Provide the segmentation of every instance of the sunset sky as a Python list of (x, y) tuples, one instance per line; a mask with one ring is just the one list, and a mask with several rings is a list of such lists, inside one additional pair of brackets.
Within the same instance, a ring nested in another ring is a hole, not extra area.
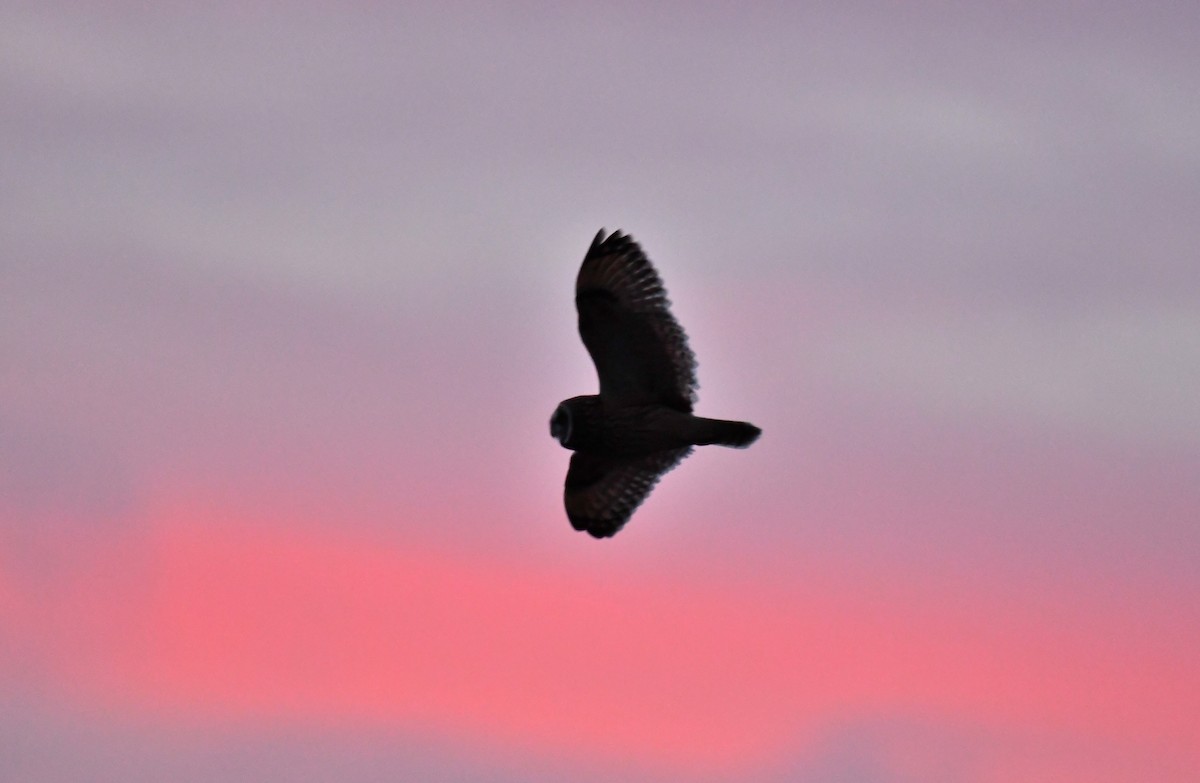
[[(760, 781), (767, 783), (1181, 783), (1200, 779), (1200, 5), (1186, 3), (464, 4), (299, 3), (2, 3), (0, 24), (0, 779), (13, 782)], [(596, 391), (596, 376), (574, 326), (573, 276), (600, 226), (632, 233), (660, 271), (699, 361), (699, 414), (751, 420), (765, 433), (748, 451), (702, 447), (664, 480), (619, 536), (600, 542), (570, 529), (560, 498), (569, 454), (548, 436), (548, 419), (559, 399)]]

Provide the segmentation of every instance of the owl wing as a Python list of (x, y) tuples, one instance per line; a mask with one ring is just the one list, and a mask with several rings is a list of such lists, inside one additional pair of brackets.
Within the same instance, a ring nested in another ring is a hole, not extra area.
[(691, 451), (691, 446), (632, 458), (613, 458), (576, 451), (572, 456), (565, 483), (564, 502), (569, 519), (576, 530), (585, 530), (595, 538), (611, 537), (625, 525), (636, 508), (646, 499), (662, 476), (681, 462)]
[(576, 281), (576, 299), (580, 335), (597, 369), (601, 395), (619, 405), (660, 404), (690, 413), (697, 396), (696, 362), (683, 329), (669, 311), (670, 304), (660, 277), (636, 242), (617, 231), (606, 238), (603, 228), (596, 236), (585, 257)]

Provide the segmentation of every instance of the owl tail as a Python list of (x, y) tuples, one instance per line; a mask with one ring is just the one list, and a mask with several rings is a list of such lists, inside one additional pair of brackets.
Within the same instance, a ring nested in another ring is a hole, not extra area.
[(696, 426), (695, 445), (718, 445), (737, 448), (745, 448), (755, 442), (761, 434), (761, 429), (747, 422), (734, 421), (693, 417), (693, 421)]

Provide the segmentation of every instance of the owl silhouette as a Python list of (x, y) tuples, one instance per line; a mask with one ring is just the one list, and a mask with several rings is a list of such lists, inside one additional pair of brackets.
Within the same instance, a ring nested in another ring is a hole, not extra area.
[(713, 444), (744, 449), (758, 438), (762, 430), (746, 422), (703, 418), (692, 414), (697, 389), (696, 362), (683, 330), (670, 311), (670, 303), (660, 277), (637, 243), (619, 230), (606, 237), (602, 228), (588, 249), (577, 277), (575, 295), (579, 332), (597, 370), (600, 394), (573, 397), (560, 403), (550, 419), (550, 433), (562, 446), (573, 451), (565, 481), (564, 503), (571, 526), (600, 539), (617, 534), (662, 477), (690, 454), (693, 446)]

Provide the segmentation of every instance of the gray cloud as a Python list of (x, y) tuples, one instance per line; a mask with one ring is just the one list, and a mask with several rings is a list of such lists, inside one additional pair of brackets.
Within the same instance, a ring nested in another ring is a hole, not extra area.
[(1186, 760), (1121, 740), (1102, 742), (1049, 729), (1037, 731), (944, 718), (887, 714), (853, 717), (824, 728), (798, 762), (769, 779), (792, 783), (970, 783), (1019, 777), (1033, 767), (1051, 775), (1087, 779), (1157, 780), (1182, 783), (1195, 775), (1194, 766)]
[(1192, 307), (1113, 306), (1049, 313), (1026, 309), (965, 314), (933, 313), (924, 318), (912, 312), (879, 321), (848, 324), (845, 333), (833, 335), (813, 358), (812, 371), (855, 388), (886, 388), (889, 395), (906, 397), (929, 411), (954, 411), (979, 418), (995, 415), (1037, 419), (1052, 426), (1090, 431), (1134, 441), (1171, 442), (1187, 448), (1200, 449), (1200, 402), (1192, 391), (1200, 387), (1200, 316)]
[(517, 762), (498, 751), (489, 755), (472, 746), (469, 760), (453, 743), (413, 734), (379, 731), (347, 732), (280, 725), (274, 728), (206, 725), (200, 720), (185, 728), (147, 721), (50, 709), (11, 698), (0, 701), (0, 770), (9, 778), (41, 783), (75, 783), (79, 781), (170, 780), (182, 783), (300, 783), (338, 780), (347, 783), (377, 783), (405, 780), (499, 783), (537, 779), (553, 779), (569, 770), (571, 780), (599, 780), (553, 759)]
[(21, 520), (36, 520), (39, 525), (57, 523), (78, 524), (83, 520), (102, 524), (110, 522), (129, 510), (132, 499), (132, 486), (117, 457), (87, 440), (87, 436), (78, 437), (50, 428), (37, 428), (15, 420), (0, 418), (0, 510), (0, 526), (23, 524)]
[[(486, 243), (593, 228), (598, 220), (655, 228), (671, 237), (709, 230), (707, 263), (749, 270), (778, 266), (882, 288), (946, 286), (983, 296), (1099, 296), (1134, 287), (1144, 296), (1163, 296), (1196, 279), (1189, 249), (1197, 246), (1194, 135), (1200, 116), (1184, 97), (1199, 90), (1189, 47), (1177, 33), (1190, 21), (1111, 8), (1094, 16), (885, 15), (870, 7), (840, 11), (791, 9), (731, 17), (713, 8), (692, 15), (484, 10), (458, 16), (414, 13), (329, 14), (312, 7), (284, 16), (255, 12), (208, 11), (44, 16), (12, 14), (5, 28), (10, 93), (23, 108), (6, 130), (23, 154), (14, 158), (12, 207), (29, 230), (122, 231), (162, 248), (316, 286), (367, 293), (380, 284), (457, 282), (498, 261)], [(437, 261), (450, 278), (400, 260), (406, 256)], [(528, 254), (516, 259), (526, 277), (541, 277)]]
[(170, 780), (188, 783), (344, 781), (348, 783), (406, 780), (500, 783), (508, 781), (621, 779), (643, 781), (691, 780), (709, 783), (750, 779), (796, 783), (971, 783), (992, 779), (998, 771), (1020, 771), (1036, 761), (1039, 769), (1097, 775), (1121, 771), (1127, 778), (1179, 783), (1193, 779), (1196, 770), (1185, 759), (1159, 754), (1131, 742), (1106, 742), (1048, 731), (1037, 732), (911, 715), (858, 716), (818, 727), (795, 761), (727, 774), (660, 773), (616, 765), (598, 768), (587, 762), (518, 753), (498, 746), (482, 750), (474, 745), (466, 755), (452, 740), (399, 731), (361, 730), (350, 732), (328, 728), (257, 724), (254, 729), (195, 721), (185, 726), (32, 705), (11, 691), (0, 699), (0, 752), (5, 773), (39, 783), (74, 783), (80, 780)]
[[(0, 422), (9, 436), (0, 445), (0, 464), (12, 464), (1, 480), (11, 487), (7, 504), (65, 503), (81, 518), (127, 511), (144, 500), (179, 491), (221, 497), (247, 488), (325, 515), (370, 508), (394, 525), (420, 525), (429, 513), (457, 502), (439, 491), (447, 475), (480, 475), (477, 493), (499, 507), (507, 473), (530, 480), (511, 460), (513, 452), (546, 445), (544, 418), (562, 391), (528, 383), (556, 352), (545, 350), (542, 323), (531, 317), (539, 292), (514, 289), (502, 296), (484, 296), (498, 284), (486, 275), (454, 292), (405, 289), (384, 305), (349, 301), (344, 295), (319, 296), (305, 288), (239, 277), (131, 243), (26, 239), (10, 245), (0, 303), (6, 325), (0, 340), (8, 362), (9, 381), (0, 390)], [(581, 382), (593, 382), (572, 331), (564, 327), (557, 355), (579, 355)], [(506, 537), (505, 528), (479, 531), (470, 519), (462, 518), (463, 535)], [(564, 323), (570, 324), (570, 297), (560, 297)]]

